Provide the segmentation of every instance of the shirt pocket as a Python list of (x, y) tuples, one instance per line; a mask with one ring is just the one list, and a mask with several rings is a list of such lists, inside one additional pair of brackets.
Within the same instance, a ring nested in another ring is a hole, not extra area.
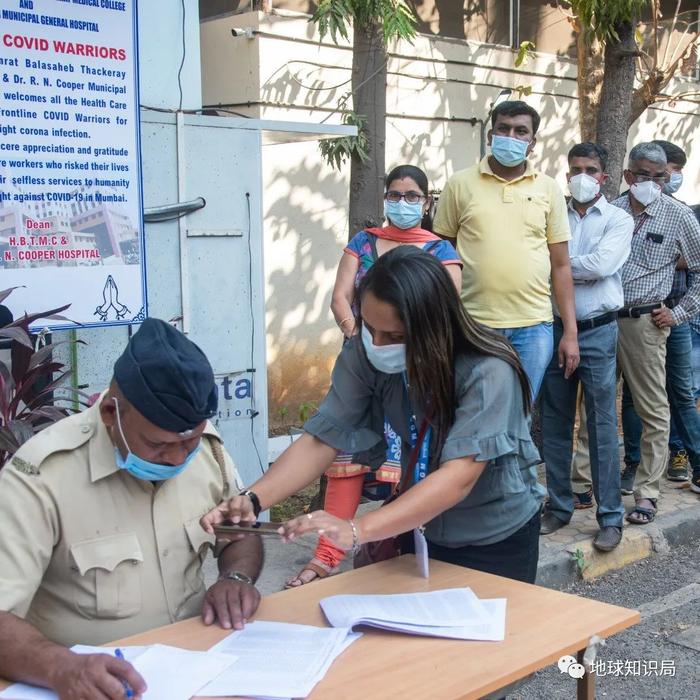
[(538, 233), (544, 233), (546, 230), (546, 213), (548, 209), (548, 202), (543, 196), (531, 194), (523, 194), (523, 214), (525, 223), (529, 228)]
[(643, 236), (639, 246), (639, 258), (641, 266), (648, 269), (656, 270), (672, 261), (677, 257), (675, 253), (676, 252), (674, 236), (652, 230), (638, 234)]
[(75, 543), (70, 546), (70, 554), (77, 577), (74, 588), (76, 605), (79, 611), (87, 616), (108, 619), (117, 619), (130, 617), (140, 613), (142, 603), (141, 582), (143, 555), (139, 541), (134, 533), (121, 533), (104, 537), (96, 538)]
[(184, 575), (186, 594), (190, 595), (199, 591), (204, 587), (204, 583), (202, 573), (202, 565), (209, 551), (214, 549), (215, 541), (215, 537), (205, 532), (199, 523), (201, 515), (187, 521), (183, 525), (190, 551), (190, 557), (185, 569)]
[(471, 508), (487, 504), (515, 494), (524, 493), (527, 489), (520, 470), (516, 464), (499, 465), (492, 462), (487, 465), (469, 494), (463, 502), (464, 507)]

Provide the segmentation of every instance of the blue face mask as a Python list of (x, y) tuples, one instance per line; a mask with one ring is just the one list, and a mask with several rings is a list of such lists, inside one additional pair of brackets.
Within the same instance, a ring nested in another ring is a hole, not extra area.
[(385, 200), (384, 205), (384, 216), (389, 219), (394, 226), (404, 230), (412, 228), (419, 225), (423, 217), (423, 202), (412, 203), (408, 203), (403, 199), (398, 202), (390, 202)]
[(663, 190), (664, 194), (672, 194), (678, 191), (681, 186), (683, 181), (683, 177), (682, 173), (678, 172), (672, 172), (670, 176), (669, 182), (664, 185)]
[(514, 167), (523, 163), (527, 156), (527, 152), (530, 142), (506, 136), (494, 135), (492, 138), (491, 148), (492, 154), (497, 161), (505, 167)]
[(118, 448), (115, 447), (115, 454), (116, 462), (118, 467), (127, 471), (133, 476), (140, 479), (150, 481), (162, 481), (173, 477), (181, 473), (188, 465), (196, 455), (201, 447), (201, 442), (188, 454), (183, 464), (171, 466), (153, 463), (139, 457), (131, 452), (123, 432), (120, 419), (118, 403), (116, 398), (114, 398), (116, 410), (117, 424), (122, 439), (128, 451), (127, 457), (124, 458)]
[(406, 348), (405, 344), (394, 344), (382, 346), (377, 346), (373, 344), (373, 340), (371, 334), (363, 323), (361, 333), (362, 337), (362, 341), (369, 361), (372, 366), (379, 371), (389, 374), (396, 374), (406, 370)]

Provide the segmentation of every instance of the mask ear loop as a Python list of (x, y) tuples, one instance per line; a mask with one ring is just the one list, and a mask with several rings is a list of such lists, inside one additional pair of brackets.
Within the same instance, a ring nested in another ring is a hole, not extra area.
[(117, 423), (120, 434), (125, 446), (130, 454), (131, 452), (130, 448), (123, 432), (120, 418), (120, 414), (119, 405), (117, 397), (113, 396), (112, 398), (115, 404), (116, 412)]

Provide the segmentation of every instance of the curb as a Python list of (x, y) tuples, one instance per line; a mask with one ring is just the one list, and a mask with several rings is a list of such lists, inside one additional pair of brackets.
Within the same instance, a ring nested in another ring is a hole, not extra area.
[[(540, 559), (539, 563), (536, 584), (551, 588), (563, 589), (583, 580), (590, 580), (649, 556), (656, 552), (668, 552), (674, 547), (700, 541), (700, 503), (668, 515), (659, 515), (652, 524), (643, 526), (631, 525), (624, 527), (622, 540), (616, 549), (608, 553), (600, 553), (592, 547), (592, 538), (568, 545), (562, 549)], [(585, 568), (581, 569), (577, 563), (577, 557)]]

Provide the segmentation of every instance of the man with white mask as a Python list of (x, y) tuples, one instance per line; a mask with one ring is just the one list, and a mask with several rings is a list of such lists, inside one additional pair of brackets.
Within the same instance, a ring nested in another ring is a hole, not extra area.
[[(541, 521), (541, 534), (548, 534), (566, 525), (574, 513), (574, 501), (570, 480), (573, 435), (578, 387), (582, 386), (590, 433), (590, 455), (599, 531), (592, 544), (601, 551), (610, 551), (620, 543), (624, 510), (621, 500), (619, 456), (617, 433), (616, 393), (617, 312), (624, 304), (620, 270), (629, 256), (633, 227), (632, 217), (621, 209), (610, 204), (600, 192), (601, 185), (607, 180), (607, 150), (593, 143), (582, 143), (574, 146), (568, 153), (569, 170), (567, 177), (571, 198), (568, 204), (568, 216), (572, 237), (568, 245), (575, 291), (575, 303), (580, 361), (577, 369), (568, 379), (557, 361), (552, 361), (546, 371), (541, 392), (541, 417), (544, 461), (546, 465), (549, 502)], [(560, 315), (554, 301), (554, 344), (564, 331)]]
[(622, 278), (625, 306), (619, 313), (619, 344), (618, 359), (636, 411), (641, 421), (640, 462), (634, 481), (635, 508), (627, 515), (628, 522), (644, 525), (654, 520), (660, 482), (666, 467), (670, 416), (666, 385), (666, 341), (671, 328), (687, 321), (700, 312), (700, 276), (694, 274), (687, 291), (675, 305), (663, 302), (671, 292), (677, 263), (681, 257), (686, 261), (689, 273), (700, 273), (700, 226), (688, 206), (661, 192), (669, 180), (666, 154), (661, 146), (653, 143), (640, 143), (631, 150), (623, 177), (631, 189), (612, 203), (634, 216), (634, 224), (631, 254), (622, 269)]
[[(691, 322), (683, 322), (672, 326), (666, 345), (666, 378), (671, 417), (669, 444), (669, 462), (666, 475), (670, 481), (688, 481), (688, 468), (691, 464), (696, 471), (700, 468), (700, 416), (697, 411), (694, 393), (691, 360), (693, 346)], [(624, 493), (631, 493), (637, 464), (639, 463), (639, 440), (641, 432), (641, 425), (636, 415), (628, 388), (624, 386), (622, 398), (622, 419), (625, 438), (625, 461), (627, 465), (621, 486)], [(660, 146), (666, 154), (669, 179), (662, 192), (676, 199), (675, 194), (681, 186), (683, 178), (682, 171), (687, 161), (686, 153), (677, 145), (665, 140), (655, 140), (651, 142)], [(689, 280), (685, 261), (681, 258), (677, 262), (672, 289), (664, 304), (670, 308), (676, 306), (687, 292)]]

